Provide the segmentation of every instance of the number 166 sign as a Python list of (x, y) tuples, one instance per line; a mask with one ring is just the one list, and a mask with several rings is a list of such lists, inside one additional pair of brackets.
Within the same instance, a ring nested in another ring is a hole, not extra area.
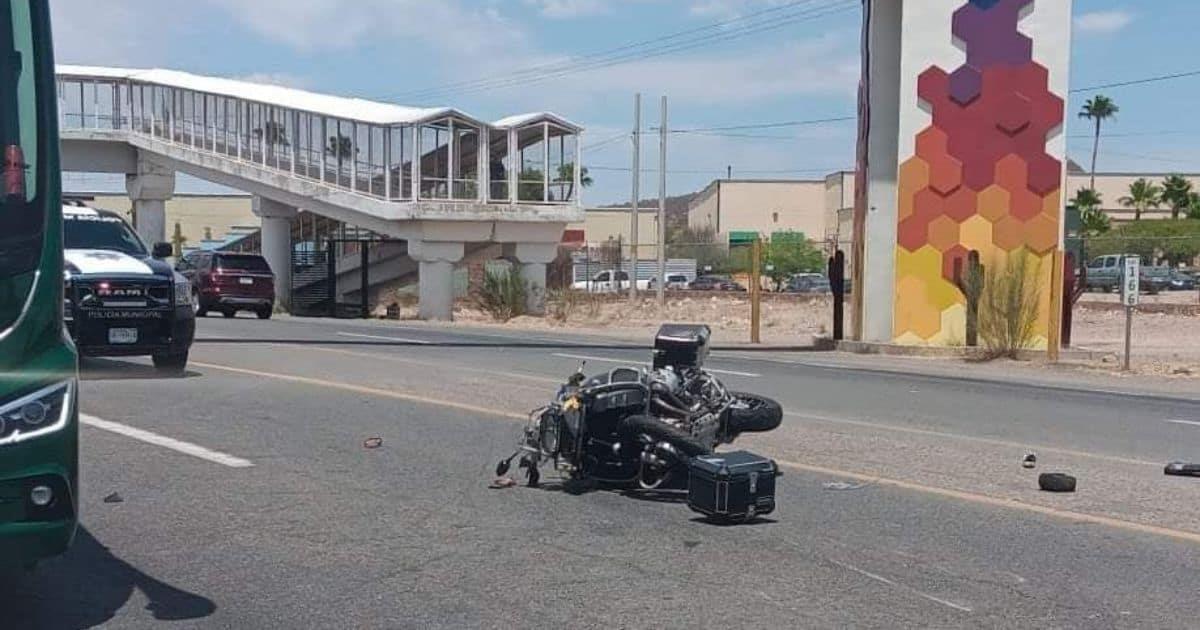
[(1139, 301), (1140, 283), (1140, 258), (1131, 256), (1124, 258), (1124, 269), (1122, 287), (1122, 301), (1125, 305), (1130, 307), (1138, 305)]

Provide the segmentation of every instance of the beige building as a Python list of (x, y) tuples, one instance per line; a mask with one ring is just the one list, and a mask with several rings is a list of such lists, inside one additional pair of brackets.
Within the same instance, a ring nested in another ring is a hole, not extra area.
[(803, 232), (809, 239), (820, 240), (826, 236), (826, 182), (822, 180), (731, 180), (715, 180), (695, 197), (689, 206), (688, 223), (691, 228), (710, 226), (725, 240), (732, 235), (754, 233), (767, 237), (776, 232), (787, 231)]
[[(252, 198), (249, 194), (203, 193), (178, 193), (165, 204), (167, 238), (172, 238), (178, 223), (180, 232), (186, 240), (182, 243), (185, 249), (199, 247), (206, 238), (219, 242), (238, 228), (260, 228), (261, 222), (252, 212)], [(132, 204), (127, 195), (112, 193), (84, 193), (66, 192), (65, 197), (72, 199), (79, 199), (94, 207), (117, 212), (132, 222)]]
[[(1143, 178), (1160, 187), (1169, 173), (1133, 173), (1101, 172), (1096, 175), (1096, 191), (1101, 194), (1102, 210), (1115, 222), (1133, 221), (1136, 210), (1121, 205), (1120, 200), (1129, 195), (1130, 187), (1135, 181)], [(1079, 190), (1090, 187), (1090, 176), (1081, 170), (1072, 170), (1068, 173), (1066, 199), (1072, 199)], [(1171, 212), (1169, 205), (1163, 204), (1157, 209), (1150, 209), (1143, 214), (1143, 218), (1156, 219), (1170, 218)], [(1195, 191), (1200, 192), (1200, 174), (1179, 174), (1193, 183)]]
[[(593, 246), (598, 246), (610, 240), (620, 240), (623, 245), (623, 256), (630, 256), (631, 231), (632, 225), (631, 212), (629, 208), (593, 208), (586, 210), (584, 222), (569, 225), (567, 230), (582, 230), (587, 241)], [(658, 228), (657, 207), (653, 208), (644, 207), (639, 211), (638, 259), (653, 259), (657, 257), (657, 232)]]

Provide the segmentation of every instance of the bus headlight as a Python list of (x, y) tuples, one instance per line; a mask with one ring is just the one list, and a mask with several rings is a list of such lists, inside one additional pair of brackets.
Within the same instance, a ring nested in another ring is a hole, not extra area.
[(75, 380), (68, 380), (44, 388), (12, 400), (0, 403), (0, 446), (16, 443), (58, 431), (67, 425), (70, 414), (70, 402)]
[(174, 282), (174, 306), (191, 305), (191, 286), (189, 281), (181, 276), (177, 276)]

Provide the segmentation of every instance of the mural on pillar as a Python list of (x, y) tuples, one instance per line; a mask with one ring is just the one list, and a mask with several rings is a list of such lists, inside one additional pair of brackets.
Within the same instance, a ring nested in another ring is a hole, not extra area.
[(954, 284), (953, 271), (956, 259), (965, 259), (969, 250), (978, 250), (984, 265), (1003, 265), (1008, 256), (1024, 250), (1040, 261), (1042, 301), (1036, 334), (1039, 345), (1045, 346), (1052, 257), (1060, 237), (1062, 163), (1047, 152), (1047, 141), (1064, 123), (1064, 100), (1050, 90), (1049, 71), (1033, 59), (1033, 42), (1017, 26), (1036, 10), (1034, 0), (970, 0), (953, 12), (951, 37), (966, 54), (966, 64), (949, 71), (934, 65), (920, 74), (917, 85), (920, 106), (932, 115), (932, 123), (916, 137), (914, 156), (901, 164), (898, 179), (898, 239), (896, 266), (894, 334), (898, 343), (941, 345), (964, 340), (965, 300)]

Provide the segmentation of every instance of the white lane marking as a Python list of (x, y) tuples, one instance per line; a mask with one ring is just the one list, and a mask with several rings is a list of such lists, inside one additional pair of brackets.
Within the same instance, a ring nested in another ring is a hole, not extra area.
[(208, 449), (204, 447), (157, 434), (152, 432), (80, 413), (80, 422), (85, 425), (125, 436), (151, 444), (159, 446), (214, 463), (234, 468), (246, 468), (254, 465), (251, 461)]
[(830, 559), (829, 562), (845, 569), (881, 583), (908, 591), (917, 596), (941, 605), (967, 613), (972, 613), (973, 609), (923, 592), (904, 585), (882, 576), (872, 573), (849, 564)]
[(1177, 419), (1166, 419), (1165, 422), (1175, 424), (1196, 426), (1200, 426), (1200, 421), (1193, 421)]
[[(627, 365), (641, 365), (641, 362), (601, 357), (563, 353), (553, 353), (553, 356), (580, 360), (613, 363)], [(711, 373), (754, 378), (759, 378), (762, 374), (707, 368), (704, 370)]]
[(363, 334), (344, 332), (337, 332), (339, 336), (358, 338), (384, 340), (401, 342), (422, 345), (430, 345), (434, 342), (410, 338)]

